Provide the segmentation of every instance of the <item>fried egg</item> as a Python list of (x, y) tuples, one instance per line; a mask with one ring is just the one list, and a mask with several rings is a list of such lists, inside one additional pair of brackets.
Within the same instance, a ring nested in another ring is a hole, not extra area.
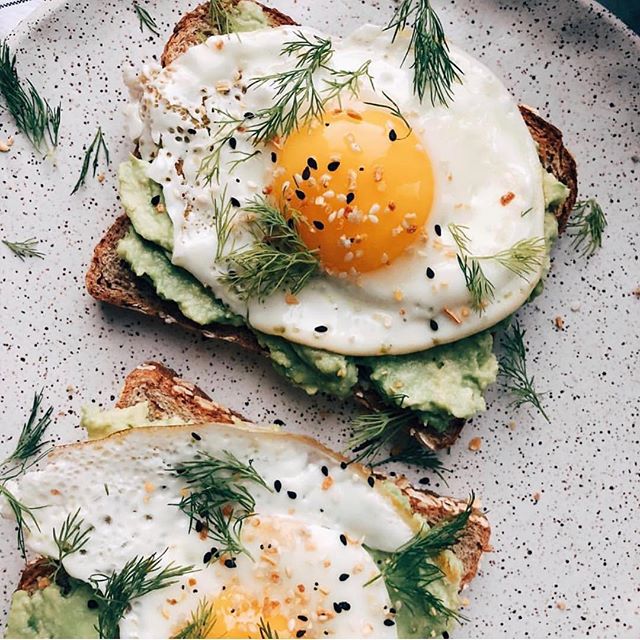
[[(462, 70), (462, 83), (454, 83), (449, 106), (421, 103), (413, 93), (413, 70), (403, 61), (410, 33), (401, 33), (394, 43), (384, 29), (366, 24), (344, 39), (331, 37), (333, 53), (327, 65), (335, 71), (355, 71), (365, 67), (370, 77), (361, 77), (356, 92), (345, 91), (326, 105), (323, 118), (302, 122), (286, 137), (254, 145), (241, 124), (219, 154), (219, 173), (209, 184), (203, 177), (202, 166), (226, 121), (248, 122), (276, 100), (274, 84), (253, 80), (292, 69), (296, 58), (282, 54), (283, 46), (301, 37), (309, 39), (328, 37), (312, 29), (286, 27), (214, 37), (190, 49), (164, 69), (148, 67), (137, 77), (128, 111), (131, 137), (138, 143), (142, 157), (150, 161), (148, 176), (162, 186), (167, 210), (174, 227), (173, 263), (189, 271), (253, 328), (301, 344), (349, 355), (397, 354), (414, 352), (461, 339), (496, 324), (522, 306), (542, 274), (542, 261), (522, 277), (492, 259), (481, 264), (496, 293), (481, 314), (473, 310), (450, 225), (464, 227), (470, 256), (493, 256), (524, 240), (543, 241), (544, 225), (542, 170), (533, 140), (510, 93), (490, 70), (454, 45), (450, 57)], [(294, 296), (280, 290), (262, 299), (242, 300), (224, 278), (232, 268), (228, 253), (253, 246), (255, 239), (248, 230), (246, 205), (261, 194), (300, 211), (305, 223), (298, 226), (303, 243), (318, 255), (323, 269)], [(234, 209), (229, 240), (219, 249), (213, 202), (225, 196)], [(327, 87), (332, 72), (321, 69), (313, 77), (317, 88)]]
[[(35, 554), (58, 558), (55, 536), (67, 518), (77, 512), (85, 527), (92, 527), (85, 547), (63, 559), (64, 570), (72, 577), (89, 583), (97, 574), (112, 575), (134, 558), (163, 553), (161, 567), (173, 563), (181, 567), (193, 565), (193, 571), (176, 579), (175, 583), (132, 600), (120, 623), (120, 637), (175, 637), (204, 602), (214, 611), (210, 637), (259, 637), (260, 619), (281, 637), (396, 637), (395, 610), (383, 580), (368, 583), (380, 573), (368, 549), (393, 551), (410, 539), (421, 525), (404, 502), (360, 466), (343, 464), (340, 458), (309, 438), (262, 430), (248, 425), (192, 425), (132, 429), (101, 440), (56, 448), (41, 468), (9, 483), (9, 488), (23, 504), (43, 506), (38, 511), (38, 527), (26, 532), (26, 547)], [(188, 494), (187, 483), (173, 469), (207, 454), (220, 459), (230, 453), (245, 462), (250, 461), (267, 486), (247, 482), (246, 487), (255, 500), (255, 513), (243, 523), (240, 539), (248, 553), (216, 556), (215, 543), (201, 527), (190, 528), (189, 517), (177, 507), (181, 498)]]

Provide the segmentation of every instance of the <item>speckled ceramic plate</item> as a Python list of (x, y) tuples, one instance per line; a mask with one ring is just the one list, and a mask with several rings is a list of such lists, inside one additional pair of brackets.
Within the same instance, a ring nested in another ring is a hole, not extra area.
[[(640, 574), (639, 389), (640, 299), (632, 292), (638, 288), (639, 186), (640, 40), (593, 1), (443, 0), (438, 3), (450, 36), (498, 72), (520, 101), (536, 107), (562, 129), (579, 162), (582, 195), (597, 196), (609, 214), (610, 223), (603, 249), (592, 259), (577, 258), (565, 237), (555, 251), (553, 269), (545, 295), (520, 313), (530, 345), (529, 365), (544, 396), (551, 424), (525, 409), (513, 411), (499, 390), (489, 392), (490, 410), (465, 428), (460, 443), (445, 458), (448, 484), (406, 468), (413, 479), (440, 491), (465, 497), (472, 488), (480, 495), (492, 521), (494, 552), (485, 557), (481, 573), (468, 592), (467, 623), (457, 631), (457, 636), (639, 636), (640, 628), (638, 578)], [(119, 211), (114, 172), (131, 148), (124, 137), (122, 68), (159, 55), (164, 40), (181, 14), (190, 8), (189, 0), (159, 0), (148, 7), (160, 25), (161, 37), (141, 33), (131, 3), (121, 0), (50, 1), (9, 39), (19, 56), (20, 68), (52, 102), (62, 101), (61, 142), (54, 162), (37, 160), (20, 134), (10, 154), (0, 154), (0, 226), (3, 239), (40, 238), (46, 259), (21, 262), (2, 247), (0, 251), (2, 332), (0, 401), (4, 415), (0, 449), (9, 450), (35, 390), (44, 387), (47, 400), (56, 407), (55, 440), (65, 442), (81, 437), (77, 428), (79, 407), (87, 401), (110, 407), (127, 372), (146, 359), (161, 359), (226, 403), (258, 421), (283, 420), (290, 430), (307, 432), (341, 449), (351, 408), (295, 391), (272, 372), (268, 363), (134, 315), (98, 305), (84, 292), (84, 275), (94, 246)], [(363, 20), (385, 22), (392, 11), (388, 1), (278, 0), (277, 6), (301, 22), (345, 34)], [(93, 180), (74, 197), (68, 196), (81, 170), (82, 152), (100, 124), (111, 149), (113, 163), (102, 185)], [(0, 524), (1, 618), (21, 568), (10, 523)], [(8, 115), (0, 112), (0, 138), (17, 133)], [(475, 436), (482, 437), (482, 449), (471, 453), (466, 444)], [(558, 315), (565, 320), (562, 331), (553, 322)]]

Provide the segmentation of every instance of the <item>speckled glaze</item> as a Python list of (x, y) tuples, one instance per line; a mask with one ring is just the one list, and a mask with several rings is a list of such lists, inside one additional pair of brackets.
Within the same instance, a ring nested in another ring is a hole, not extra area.
[[(466, 426), (458, 446), (444, 456), (448, 484), (412, 469), (395, 468), (437, 491), (464, 496), (473, 489), (481, 498), (492, 522), (494, 553), (486, 555), (481, 573), (468, 591), (467, 622), (455, 632), (460, 636), (639, 636), (640, 514), (639, 358), (640, 300), (633, 293), (640, 284), (638, 259), (640, 140), (640, 39), (592, 1), (444, 0), (437, 3), (450, 38), (480, 58), (503, 78), (519, 101), (536, 107), (562, 129), (578, 160), (582, 196), (598, 196), (610, 219), (603, 249), (590, 259), (576, 257), (566, 237), (558, 243), (545, 295), (519, 313), (529, 341), (529, 367), (544, 395), (551, 425), (529, 410), (509, 408), (508, 398), (495, 387), (488, 395), (490, 410)], [(191, 8), (187, 0), (144, 3), (160, 25), (161, 37), (141, 32), (131, 3), (120, 0), (49, 2), (9, 38), (19, 57), (19, 69), (53, 102), (62, 101), (61, 143), (53, 161), (37, 159), (21, 134), (9, 154), (0, 154), (0, 237), (11, 239), (40, 238), (46, 259), (21, 262), (0, 245), (1, 372), (0, 401), (3, 417), (0, 454), (9, 451), (26, 415), (34, 390), (44, 387), (47, 400), (56, 407), (53, 440), (64, 443), (82, 437), (77, 427), (80, 405), (91, 402), (110, 407), (127, 372), (146, 359), (162, 360), (220, 400), (258, 421), (283, 420), (289, 430), (308, 433), (342, 449), (353, 407), (298, 392), (273, 373), (267, 362), (129, 313), (98, 305), (84, 292), (84, 276), (94, 246), (119, 211), (114, 167), (131, 151), (124, 134), (122, 68), (158, 56), (179, 15)], [(278, 0), (276, 6), (298, 20), (331, 32), (346, 33), (364, 20), (386, 22), (391, 11), (390, 2)], [(83, 151), (101, 124), (113, 157), (103, 185), (91, 178), (76, 196), (69, 196), (81, 168)], [(0, 522), (0, 625), (21, 567), (12, 525)], [(0, 111), (0, 139), (18, 133), (8, 115)], [(482, 439), (481, 450), (473, 452), (466, 446), (474, 436)], [(562, 316), (565, 328), (557, 329), (554, 319)]]

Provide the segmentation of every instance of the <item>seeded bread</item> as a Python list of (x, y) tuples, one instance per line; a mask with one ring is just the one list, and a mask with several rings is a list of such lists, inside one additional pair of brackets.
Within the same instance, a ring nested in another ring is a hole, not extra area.
[[(134, 369), (127, 377), (116, 406), (121, 409), (145, 401), (149, 403), (151, 419), (156, 420), (178, 416), (187, 422), (208, 423), (214, 422), (233, 423), (239, 419), (247, 421), (237, 413), (218, 404), (194, 384), (181, 379), (176, 372), (158, 362), (148, 362)], [(465, 588), (477, 573), (482, 554), (490, 550), (490, 526), (485, 515), (476, 507), (471, 516), (465, 532), (454, 550), (465, 566), (461, 585)], [(401, 477), (393, 480), (408, 498), (413, 509), (432, 524), (461, 512), (466, 506), (466, 501), (440, 496), (432, 492), (413, 488), (405, 478)], [(30, 592), (47, 587), (52, 566), (44, 560), (40, 559), (24, 567), (18, 588)]]
[[(209, 338), (231, 342), (245, 349), (268, 357), (268, 352), (262, 349), (251, 332), (245, 328), (239, 328), (216, 324), (201, 326), (186, 318), (174, 303), (160, 299), (150, 285), (145, 280), (136, 277), (116, 253), (117, 244), (130, 227), (129, 219), (123, 215), (117, 219), (94, 250), (93, 258), (86, 277), (86, 285), (89, 292), (97, 300), (159, 318), (168, 323), (174, 323)], [(575, 202), (577, 193), (577, 178), (575, 161), (563, 144), (561, 132), (527, 107), (520, 106), (521, 113), (539, 149), (539, 154), (542, 165), (570, 188), (570, 194), (564, 205), (556, 212), (560, 229), (563, 230)], [(164, 49), (161, 62), (166, 65), (192, 46), (201, 42), (204, 35), (211, 32), (207, 2), (185, 15), (176, 26)], [(422, 445), (432, 449), (441, 449), (451, 446), (457, 438), (464, 424), (464, 420), (453, 418), (445, 432), (441, 433), (423, 425), (417, 420), (410, 432)], [(376, 392), (356, 386), (354, 390), (354, 400), (370, 412), (388, 408)], [(293, 20), (276, 10), (260, 5), (272, 26), (294, 24)]]

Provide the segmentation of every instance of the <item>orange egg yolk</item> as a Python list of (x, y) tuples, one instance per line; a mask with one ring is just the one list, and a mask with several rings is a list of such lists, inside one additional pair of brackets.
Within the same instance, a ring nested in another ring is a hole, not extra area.
[(337, 109), (290, 134), (272, 154), (275, 167), (272, 196), (280, 206), (299, 211), (302, 216), (296, 227), (303, 241), (309, 249), (317, 251), (323, 267), (330, 273), (359, 273), (371, 271), (389, 264), (422, 236), (432, 206), (434, 187), (433, 174), (430, 159), (417, 136), (401, 119), (380, 108), (369, 108), (361, 112)]

